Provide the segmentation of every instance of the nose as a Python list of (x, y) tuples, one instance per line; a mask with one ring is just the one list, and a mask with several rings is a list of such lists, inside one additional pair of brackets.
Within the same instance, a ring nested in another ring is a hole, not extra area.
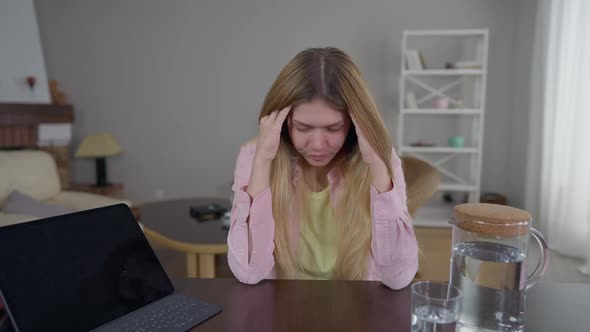
[(325, 140), (324, 136), (322, 132), (318, 130), (317, 130), (312, 133), (312, 135), (310, 145), (315, 150), (320, 150), (324, 148), (325, 144)]

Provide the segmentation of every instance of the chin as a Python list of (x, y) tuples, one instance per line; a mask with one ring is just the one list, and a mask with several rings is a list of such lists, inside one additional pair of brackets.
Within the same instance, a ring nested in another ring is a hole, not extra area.
[(308, 158), (305, 158), (305, 159), (310, 166), (317, 167), (322, 167), (326, 166), (331, 162), (333, 158), (327, 158), (324, 160), (319, 161)]

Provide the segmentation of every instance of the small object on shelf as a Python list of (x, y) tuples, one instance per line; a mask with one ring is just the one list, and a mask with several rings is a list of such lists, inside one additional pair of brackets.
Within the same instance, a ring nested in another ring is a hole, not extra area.
[(439, 97), (435, 99), (434, 104), (435, 108), (438, 109), (447, 109), (449, 106), (449, 101), (447, 98), (441, 97)]
[(406, 93), (406, 107), (409, 109), (417, 109), (418, 107), (417, 103), (416, 98), (413, 92), (410, 91)]
[(54, 80), (49, 80), (49, 87), (51, 98), (53, 104), (62, 105), (68, 104), (67, 95), (60, 89), (58, 81)]
[(445, 69), (481, 69), (483, 68), (481, 62), (475, 61), (458, 61), (454, 62), (446, 62), (445, 65)]
[(423, 70), (425, 66), (424, 65), (423, 58), (419, 51), (417, 50), (412, 50), (408, 49), (407, 51), (406, 49), (406, 63), (407, 69), (412, 70)]
[(449, 139), (449, 145), (450, 147), (459, 148), (464, 147), (464, 137), (462, 136), (451, 136)]
[(217, 220), (221, 218), (228, 209), (224, 208), (217, 204), (209, 204), (207, 205), (191, 206), (189, 210), (190, 216), (194, 218), (199, 222), (202, 222), (212, 220)]
[(420, 141), (416, 141), (418, 142), (411, 143), (410, 146), (415, 147), (432, 147), (437, 146), (433, 143)]
[(451, 102), (451, 105), (449, 105), (453, 108), (464, 108), (464, 103), (462, 99), (456, 99), (455, 101)]

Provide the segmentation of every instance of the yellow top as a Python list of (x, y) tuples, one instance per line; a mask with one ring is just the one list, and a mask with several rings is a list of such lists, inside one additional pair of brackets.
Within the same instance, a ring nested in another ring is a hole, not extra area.
[(329, 186), (322, 191), (310, 193), (308, 197), (308, 212), (301, 215), (307, 215), (307, 219), (303, 221), (300, 227), (300, 234), (298, 248), (298, 254), (300, 259), (302, 270), (299, 277), (302, 279), (331, 279), (337, 255), (337, 233), (335, 213), (330, 200)]

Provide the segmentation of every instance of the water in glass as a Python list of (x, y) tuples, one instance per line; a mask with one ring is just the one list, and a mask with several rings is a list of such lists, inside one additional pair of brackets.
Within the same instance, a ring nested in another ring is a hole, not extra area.
[(454, 332), (456, 329), (456, 325), (458, 318), (458, 312), (434, 305), (422, 305), (414, 308), (412, 320), (412, 332)]

